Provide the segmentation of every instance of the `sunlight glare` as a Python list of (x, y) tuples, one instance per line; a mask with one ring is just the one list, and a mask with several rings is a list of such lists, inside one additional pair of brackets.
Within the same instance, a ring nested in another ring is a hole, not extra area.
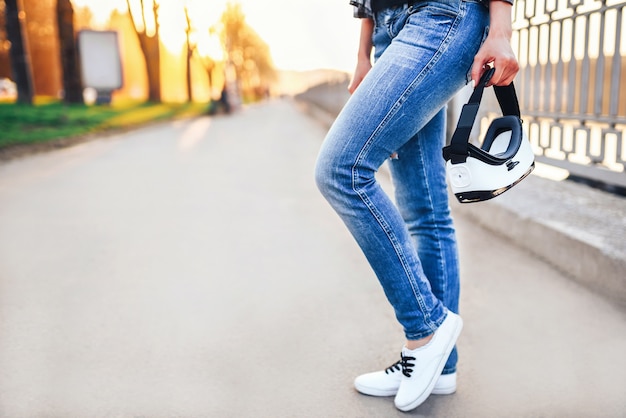
[[(352, 17), (352, 9), (347, 1), (329, 0), (320, 0), (313, 2), (302, 0), (241, 0), (232, 2), (241, 4), (247, 22), (269, 46), (276, 67), (280, 69), (305, 70), (322, 68), (335, 69), (351, 72), (356, 64), (359, 30), (359, 20)], [(210, 39), (207, 33), (209, 28), (217, 26), (228, 0), (160, 0), (160, 34), (164, 47), (174, 54), (180, 53), (184, 47), (186, 23), (183, 6), (187, 5), (198, 46), (202, 52), (215, 51), (215, 39)], [(94, 15), (94, 24), (100, 29), (107, 21), (112, 11), (117, 10), (123, 13), (127, 10), (126, 0), (72, 0), (74, 5), (80, 7), (89, 7)], [(148, 17), (151, 13), (152, 1), (147, 0), (145, 5)], [(147, 20), (148, 33), (154, 30), (153, 22)], [(134, 7), (139, 4), (138, 0), (129, 0)], [(137, 19), (140, 15), (139, 10), (132, 9)]]

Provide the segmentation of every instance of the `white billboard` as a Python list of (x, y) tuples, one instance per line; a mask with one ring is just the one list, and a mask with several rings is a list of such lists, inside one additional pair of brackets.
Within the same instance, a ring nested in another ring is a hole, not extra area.
[(103, 31), (83, 30), (78, 32), (78, 44), (80, 59), (82, 79), (84, 88), (92, 88), (98, 91), (111, 91), (119, 89), (123, 86), (123, 81), (122, 66), (117, 32), (113, 31)]

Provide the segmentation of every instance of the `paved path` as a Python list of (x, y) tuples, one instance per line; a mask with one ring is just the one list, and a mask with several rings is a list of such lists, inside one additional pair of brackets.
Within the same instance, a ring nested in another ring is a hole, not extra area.
[(276, 101), (246, 109), (229, 117), (205, 118), (162, 125), (0, 165), (0, 417), (386, 417), (421, 416), (458, 417), (625, 417), (626, 409), (626, 314), (516, 247), (457, 216), (463, 275), (462, 313), (466, 325), (460, 340), (459, 388), (455, 396), (434, 396), (411, 414), (396, 412), (391, 398), (379, 399), (358, 395), (350, 386), (355, 375), (391, 364), (399, 353), (402, 335), (376, 281), (342, 224), (316, 191), (311, 172), (324, 129), (298, 111), (290, 101)]

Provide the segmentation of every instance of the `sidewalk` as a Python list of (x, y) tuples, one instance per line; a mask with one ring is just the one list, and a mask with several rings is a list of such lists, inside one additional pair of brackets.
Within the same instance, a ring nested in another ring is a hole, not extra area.
[(0, 165), (0, 418), (34, 417), (394, 417), (417, 416), (454, 417), (623, 417), (626, 410), (626, 311), (592, 292), (509, 240), (484, 229), (463, 213), (457, 212), (463, 286), (461, 305), (465, 326), (460, 342), (459, 391), (453, 396), (433, 396), (411, 414), (395, 411), (393, 400), (361, 396), (351, 387), (355, 375), (389, 365), (396, 360), (403, 338), (376, 280), (348, 232), (314, 188), (313, 166), (325, 129), (286, 100), (250, 107), (228, 117), (204, 118), (165, 124)]

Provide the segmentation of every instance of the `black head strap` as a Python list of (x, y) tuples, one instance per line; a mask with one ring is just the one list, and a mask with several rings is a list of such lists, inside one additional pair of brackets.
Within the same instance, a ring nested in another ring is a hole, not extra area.
[[(469, 137), (479, 109), (485, 87), (495, 72), (495, 68), (489, 68), (482, 76), (479, 82), (475, 87), (473, 92), (467, 104), (463, 106), (457, 127), (452, 137), (450, 145), (443, 148), (443, 156), (446, 161), (450, 160), (454, 164), (465, 162), (469, 154), (468, 147)], [(513, 83), (506, 86), (494, 86), (494, 91), (504, 116), (511, 115), (520, 118), (520, 111), (517, 97)]]

